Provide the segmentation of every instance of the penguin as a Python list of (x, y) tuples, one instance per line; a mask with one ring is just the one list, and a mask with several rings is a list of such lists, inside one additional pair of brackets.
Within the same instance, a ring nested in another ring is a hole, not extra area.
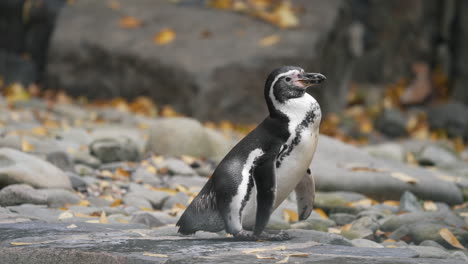
[(264, 94), (269, 114), (259, 125), (239, 142), (224, 158), (216, 168), (212, 176), (186, 209), (177, 223), (179, 233), (186, 235), (201, 231), (218, 232), (224, 230), (240, 240), (286, 240), (291, 238), (284, 232), (269, 234), (264, 231), (272, 213), (292, 191), (296, 192), (299, 220), (306, 220), (312, 212), (315, 193), (315, 185), (310, 166), (316, 149), (321, 118), (321, 110), (317, 101), (306, 92), (307, 88), (322, 83), (327, 78), (319, 73), (306, 73), (302, 68), (293, 66), (283, 66), (271, 72), (265, 83)]

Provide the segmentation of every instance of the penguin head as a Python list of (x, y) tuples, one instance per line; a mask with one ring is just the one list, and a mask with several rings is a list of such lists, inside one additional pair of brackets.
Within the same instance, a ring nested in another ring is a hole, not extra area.
[(306, 92), (307, 88), (323, 82), (326, 78), (325, 76), (319, 73), (306, 73), (302, 68), (293, 66), (283, 66), (272, 71), (268, 77), (265, 84), (265, 96), (270, 112), (274, 107), (275, 104), (284, 104), (289, 100), (302, 97)]

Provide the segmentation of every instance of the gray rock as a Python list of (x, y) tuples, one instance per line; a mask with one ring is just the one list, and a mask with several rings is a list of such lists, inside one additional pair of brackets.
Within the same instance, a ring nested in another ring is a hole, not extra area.
[(365, 239), (354, 239), (350, 242), (354, 245), (352, 246), (358, 247), (375, 248), (383, 248), (384, 246), (375, 242), (371, 240)]
[[(466, 243), (468, 236), (468, 232), (462, 229), (457, 228), (437, 223), (428, 223), (422, 222), (402, 226), (390, 234), (389, 237), (394, 240), (399, 240), (404, 238), (409, 239), (413, 242), (421, 245), (424, 241), (426, 244), (431, 243), (425, 241), (429, 240), (446, 248), (451, 249), (454, 248), (442, 238), (439, 231), (443, 228), (449, 229), (454, 235), (462, 244)], [(431, 246), (437, 246), (432, 244)]]
[(463, 261), (468, 262), (468, 256), (464, 253), (461, 251), (454, 251), (456, 252), (451, 252), (449, 258), (450, 259), (462, 260)]
[(48, 222), (54, 222), (58, 221), (58, 217), (63, 211), (55, 209), (47, 208), (47, 206), (45, 205), (44, 205), (23, 204), (18, 206), (13, 206), (7, 207), (10, 211), (16, 213), (21, 216), (24, 217), (31, 219), (40, 220)]
[(316, 218), (309, 218), (309, 219), (295, 223), (291, 225), (291, 228), (296, 229), (317, 230), (317, 231), (328, 232), (328, 228), (335, 226), (337, 224), (332, 220), (328, 219)]
[[(96, 207), (105, 207), (109, 206), (112, 202), (108, 200), (100, 198), (101, 197), (88, 196), (87, 199), (90, 203), (91, 206)], [(123, 202), (127, 204), (125, 201), (129, 202), (128, 201), (128, 200), (123, 199)], [(148, 207), (146, 208), (151, 208), (149, 207)]]
[(62, 188), (71, 189), (71, 184), (68, 176), (59, 169), (53, 165), (34, 156), (13, 149), (5, 148), (0, 148), (0, 186), (17, 183), (23, 183), (28, 184), (34, 187), (43, 188)]
[(167, 184), (170, 188), (174, 188), (178, 185), (180, 185), (185, 186), (189, 188), (198, 187), (203, 187), (206, 183), (208, 180), (208, 178), (196, 176), (189, 177), (185, 176), (174, 176), (169, 178), (166, 182)]
[(14, 184), (6, 187), (0, 190), (0, 206), (10, 206), (24, 204), (47, 204), (47, 199), (46, 195), (36, 190), (30, 186), (25, 184)]
[(189, 196), (186, 194), (182, 192), (179, 192), (174, 195), (170, 197), (164, 202), (163, 207), (164, 210), (170, 209), (177, 204), (179, 204), (183, 206), (187, 206), (188, 204)]
[(74, 173), (68, 172), (65, 174), (67, 174), (69, 178), (71, 183), (74, 190), (81, 190), (87, 186), (87, 182), (82, 179), (84, 178)]
[(448, 102), (450, 103), (443, 104), (433, 107), (429, 108), (428, 115), (428, 121), (429, 125), (432, 130), (439, 130), (441, 129), (447, 132), (447, 135), (451, 137), (464, 137), (468, 128), (468, 120), (465, 118), (468, 114), (468, 109), (464, 104), (455, 102)]
[(431, 145), (424, 147), (421, 152), (416, 156), (420, 164), (431, 165), (442, 167), (449, 166), (460, 161), (459, 157), (453, 152), (440, 146), (435, 145), (431, 144)]
[(405, 157), (404, 155), (405, 153), (403, 148), (400, 144), (392, 143), (382, 143), (384, 144), (374, 145), (369, 146), (362, 148), (366, 151), (372, 156), (378, 158), (387, 160), (391, 160), (401, 162), (403, 162)]
[[(92, 168), (97, 168), (101, 165), (101, 161), (95, 157), (86, 152), (79, 151), (74, 153), (73, 153), (72, 157), (75, 163), (80, 165), (84, 165), (88, 166)], [(76, 171), (79, 173), (80, 173), (78, 170)]]
[(125, 204), (128, 206), (133, 206), (139, 208), (147, 208), (152, 209), (152, 206), (150, 202), (141, 196), (132, 194), (128, 194), (124, 196), (122, 200), (124, 204)]
[[(328, 191), (337, 190), (359, 192), (369, 197), (379, 200), (398, 200), (404, 192), (408, 190), (415, 194), (419, 198), (425, 200), (442, 201), (450, 205), (462, 203), (462, 193), (455, 183), (440, 179), (437, 172), (431, 171), (389, 160), (382, 160), (374, 158), (370, 156), (362, 150), (325, 136), (320, 135), (316, 154), (311, 164), (312, 169), (316, 178), (316, 188), (320, 191)], [(398, 179), (391, 176), (392, 173), (403, 173), (417, 180), (417, 183), (412, 184)]]
[(191, 176), (196, 175), (196, 173), (193, 168), (192, 168), (183, 161), (179, 159), (171, 158), (169, 158), (164, 160), (164, 161), (156, 165), (160, 168), (167, 168), (170, 174), (173, 175)]
[(443, 246), (436, 242), (432, 240), (426, 240), (422, 241), (419, 245), (422, 246), (430, 247), (434, 247), (442, 249), (446, 249)]
[(65, 152), (54, 152), (47, 154), (46, 159), (46, 160), (60, 169), (66, 172), (74, 172), (74, 164), (72, 160), (69, 155)]
[(92, 138), (91, 137), (87, 131), (81, 128), (76, 128), (72, 127), (72, 128), (66, 130), (58, 131), (56, 134), (56, 139), (61, 140), (73, 142), (81, 146), (87, 146), (92, 142)]
[(170, 196), (170, 194), (166, 192), (162, 191), (158, 191), (150, 190), (138, 184), (132, 183), (130, 184), (129, 193), (126, 195), (135, 196), (139, 196), (145, 199), (150, 202), (153, 208), (157, 209), (161, 209), (166, 200), (168, 200)]
[(349, 239), (364, 238), (368, 239), (372, 239), (374, 235), (374, 232), (379, 228), (379, 224), (377, 220), (375, 218), (368, 216), (364, 216), (352, 222), (349, 230), (345, 230), (340, 233), (345, 237)]
[(442, 223), (450, 226), (461, 227), (465, 225), (464, 221), (452, 212), (413, 212), (400, 215), (395, 215), (390, 217), (380, 228), (381, 230), (390, 232), (395, 230), (401, 226), (416, 223)]
[(406, 133), (406, 118), (399, 110), (395, 109), (386, 109), (380, 113), (375, 122), (375, 126), (377, 130), (381, 132), (387, 136), (394, 138), (404, 136)]
[(207, 135), (211, 150), (210, 158), (218, 162), (220, 162), (230, 150), (234, 147), (235, 143), (235, 141), (233, 140), (229, 140), (219, 132), (215, 130), (209, 128), (205, 128), (205, 132)]
[(337, 213), (333, 214), (330, 214), (329, 218), (336, 222), (337, 225), (341, 226), (350, 223), (356, 219), (356, 216), (351, 214), (341, 213)]
[(141, 213), (135, 214), (131, 217), (130, 223), (135, 224), (143, 224), (151, 228), (163, 226), (165, 225), (165, 223), (161, 221), (153, 215), (149, 213), (145, 212)]
[(406, 212), (418, 212), (423, 211), (423, 210), (419, 202), (418, 201), (416, 196), (410, 192), (409, 191), (405, 191), (401, 197), (400, 200), (399, 211)]
[(330, 233), (312, 230), (298, 230), (290, 229), (292, 230), (288, 230), (288, 232), (291, 236), (295, 236), (295, 234), (302, 234), (299, 236), (305, 236), (311, 240), (308, 241), (312, 241), (325, 244), (336, 245), (349, 246), (353, 246), (352, 242), (349, 240), (339, 235)]
[(52, 110), (56, 113), (66, 118), (73, 120), (83, 120), (89, 117), (90, 115), (87, 111), (80, 107), (76, 105), (68, 104), (54, 104)]
[(399, 241), (395, 242), (386, 241), (381, 243), (381, 244), (385, 246), (383, 247), (392, 247), (403, 248), (407, 248), (408, 246), (408, 244), (407, 243), (403, 241)]
[[(137, 12), (142, 23), (151, 26), (157, 26), (154, 21), (161, 19), (177, 33), (177, 39), (168, 45), (156, 45), (145, 37), (153, 31), (146, 27), (135, 28), (130, 31), (114, 28), (115, 13), (104, 4), (88, 0), (71, 5), (66, 5), (60, 14), (51, 42), (47, 71), (47, 81), (50, 86), (64, 88), (72, 95), (82, 95), (103, 98), (122, 96), (133, 98), (142, 94), (147, 94), (160, 104), (170, 104), (183, 113), (205, 120), (225, 119), (246, 122), (258, 121), (267, 115), (262, 90), (265, 78), (274, 65), (301, 65), (307, 68), (315, 61), (314, 67), (323, 66), (329, 81), (328, 86), (333, 88), (320, 100), (326, 109), (345, 105), (346, 83), (351, 75), (350, 62), (353, 58), (349, 45), (350, 16), (341, 16), (339, 10), (346, 7), (341, 1), (330, 1), (318, 4), (307, 1), (299, 1), (308, 11), (301, 14), (301, 26), (293, 30), (280, 31), (267, 23), (231, 12), (221, 12), (207, 8), (200, 8), (199, 4), (187, 4), (182, 7), (163, 1), (140, 0), (131, 5), (120, 5), (121, 10), (126, 13)], [(78, 39), (73, 33), (86, 27), (95, 16), (90, 16), (90, 10), (103, 21)], [(282, 41), (265, 48), (258, 44), (259, 40), (272, 34), (278, 34)], [(217, 40), (201, 37), (199, 31), (207, 28)], [(241, 39), (234, 33), (240, 26), (243, 31)], [(133, 40), (139, 45), (127, 45)], [(242, 27), (245, 20), (249, 27)], [(178, 54), (176, 61), (171, 54)], [(100, 54), (99, 58), (93, 55), (97, 52)], [(74, 56), (73, 62), (67, 59)], [(340, 37), (330, 39), (331, 35)], [(205, 21), (214, 21), (208, 25)], [(80, 42), (90, 44), (82, 46)], [(138, 69), (130, 65), (139, 65)], [(184, 43), (191, 43), (190, 48)], [(185, 25), (191, 25), (190, 30)], [(151, 150), (158, 151), (158, 147)]]
[(139, 167), (133, 172), (131, 177), (132, 181), (145, 184), (149, 184), (153, 186), (161, 186), (162, 182), (161, 178), (150, 172), (145, 168), (143, 167)]
[(348, 192), (317, 192), (314, 203), (315, 207), (323, 209), (332, 213), (348, 213), (355, 214), (359, 212), (359, 208), (351, 207), (347, 204), (353, 202), (367, 198), (363, 195), (358, 193)]
[(129, 223), (131, 222), (131, 217), (121, 214), (113, 214), (108, 216), (108, 220), (110, 224), (121, 224), (126, 222)]
[(98, 158), (101, 162), (105, 163), (121, 161), (135, 161), (139, 159), (139, 151), (137, 146), (132, 142), (130, 138), (124, 137), (118, 138), (101, 138), (96, 140), (91, 143), (90, 148), (91, 154)]
[(450, 255), (446, 250), (435, 247), (425, 246), (414, 246), (410, 245), (408, 248), (417, 252), (418, 253), (420, 258), (437, 258), (444, 259), (449, 258)]
[(47, 204), (51, 207), (57, 208), (59, 207), (63, 207), (68, 204), (70, 205), (78, 203), (80, 200), (79, 196), (67, 190), (59, 189), (42, 189), (38, 191), (47, 197)]
[(194, 119), (186, 118), (169, 118), (165, 119), (159, 119), (149, 130), (150, 136), (146, 150), (161, 154), (173, 156), (188, 155), (199, 157), (211, 157), (213, 154), (210, 144), (210, 139), (201, 123)]
[(92, 168), (85, 165), (80, 164), (76, 164), (74, 168), (75, 172), (80, 175), (83, 176), (95, 176), (96, 174), (96, 170)]

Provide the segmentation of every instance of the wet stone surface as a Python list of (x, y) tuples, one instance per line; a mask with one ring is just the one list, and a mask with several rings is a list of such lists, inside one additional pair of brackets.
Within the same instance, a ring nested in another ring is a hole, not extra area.
[[(309, 240), (309, 233), (298, 230), (289, 230), (293, 240), (282, 242), (248, 242), (234, 241), (233, 238), (222, 235), (203, 233), (193, 236), (180, 236), (175, 233), (175, 228), (171, 227), (151, 229), (145, 229), (140, 225), (102, 225), (83, 223), (76, 223), (74, 228), (70, 229), (70, 223), (51, 224), (36, 221), (13, 225), (0, 223), (0, 256), (2, 260), (10, 260), (19, 256), (25, 257), (17, 259), (18, 263), (33, 263), (39, 258), (48, 257), (49, 263), (59, 263), (59, 256), (53, 252), (59, 252), (73, 260), (78, 261), (90, 259), (89, 253), (103, 263), (112, 263), (117, 260), (121, 263), (232, 263), (269, 263), (283, 260), (289, 256), (289, 263), (463, 263), (455, 260), (429, 259), (420, 259), (415, 251), (409, 249), (395, 248), (363, 248), (344, 246), (320, 244)], [(158, 233), (167, 233), (159, 236)]]

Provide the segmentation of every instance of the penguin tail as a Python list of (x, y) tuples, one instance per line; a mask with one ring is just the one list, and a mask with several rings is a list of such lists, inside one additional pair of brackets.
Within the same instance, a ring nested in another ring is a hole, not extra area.
[(224, 222), (218, 210), (216, 203), (216, 196), (214, 190), (214, 184), (211, 178), (186, 209), (176, 224), (179, 228), (178, 232), (184, 235), (194, 234), (195, 232), (200, 231), (218, 232), (224, 229)]

